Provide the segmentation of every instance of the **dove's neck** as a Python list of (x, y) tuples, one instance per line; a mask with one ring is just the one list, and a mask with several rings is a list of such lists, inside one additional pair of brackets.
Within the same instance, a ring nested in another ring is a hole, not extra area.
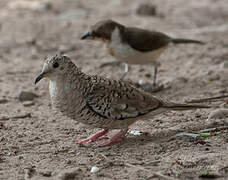
[(53, 106), (58, 109), (62, 112), (68, 113), (76, 109), (80, 106), (80, 103), (83, 103), (84, 99), (83, 96), (83, 92), (86, 88), (86, 75), (78, 70), (79, 71), (69, 71), (66, 75), (55, 78), (50, 80), (49, 86), (49, 90), (52, 103)]
[(50, 91), (50, 95), (53, 96), (53, 95), (58, 96), (56, 95), (66, 96), (73, 91), (74, 93), (78, 93), (80, 94), (82, 89), (86, 86), (85, 79), (86, 79), (86, 75), (80, 71), (79, 70), (77, 71), (70, 71), (66, 74), (52, 79), (50, 79), (49, 89)]

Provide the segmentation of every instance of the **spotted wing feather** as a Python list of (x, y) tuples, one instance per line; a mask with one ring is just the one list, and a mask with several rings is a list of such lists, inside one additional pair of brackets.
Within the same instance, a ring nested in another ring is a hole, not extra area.
[(161, 104), (160, 100), (147, 93), (135, 88), (129, 84), (123, 82), (111, 80), (105, 80), (105, 83), (96, 83), (86, 98), (87, 104), (90, 109), (94, 111), (101, 116), (109, 119), (116, 120), (121, 120), (129, 118), (134, 118), (146, 114), (155, 109), (160, 108)]

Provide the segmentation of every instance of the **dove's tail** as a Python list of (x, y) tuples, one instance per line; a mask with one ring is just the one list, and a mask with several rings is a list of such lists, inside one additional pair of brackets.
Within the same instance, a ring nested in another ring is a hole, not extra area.
[(201, 44), (201, 45), (206, 44), (204, 42), (196, 40), (186, 39), (172, 39), (172, 41), (171, 39), (172, 43), (176, 44), (180, 44), (184, 43), (182, 44), (186, 43), (190, 43)]
[(200, 104), (186, 104), (170, 103), (165, 103), (164, 106), (164, 108), (172, 110), (175, 110), (177, 111), (186, 110), (199, 109), (204, 108), (211, 108), (211, 106), (204, 105)]

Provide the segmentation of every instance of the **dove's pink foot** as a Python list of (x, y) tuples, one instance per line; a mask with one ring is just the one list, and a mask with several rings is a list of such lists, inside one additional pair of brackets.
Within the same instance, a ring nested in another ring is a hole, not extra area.
[(100, 137), (108, 133), (110, 131), (108, 130), (102, 130), (104, 131), (99, 131), (101, 132), (96, 133), (93, 135), (89, 137), (84, 139), (74, 141), (77, 143), (81, 143), (88, 142), (89, 143), (95, 141), (102, 138), (100, 138)]
[(99, 143), (97, 144), (99, 147), (108, 146), (114, 143), (117, 143), (123, 141), (125, 138), (125, 136), (127, 132), (127, 130), (123, 131), (122, 130), (116, 134), (112, 137), (106, 141), (102, 143)]

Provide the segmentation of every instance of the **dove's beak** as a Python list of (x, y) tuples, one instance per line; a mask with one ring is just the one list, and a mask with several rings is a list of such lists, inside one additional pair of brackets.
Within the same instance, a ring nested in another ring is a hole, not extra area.
[(90, 32), (89, 32), (85, 33), (85, 34), (81, 36), (81, 40), (90, 39), (92, 39), (93, 38)]
[(35, 84), (37, 84), (40, 80), (44, 78), (45, 72), (42, 71), (41, 73), (37, 75), (34, 81)]

